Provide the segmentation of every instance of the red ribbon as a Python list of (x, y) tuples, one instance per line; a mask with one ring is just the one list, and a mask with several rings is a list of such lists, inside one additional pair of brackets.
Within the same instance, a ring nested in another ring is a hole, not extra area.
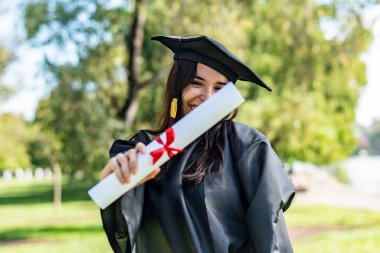
[(179, 153), (184, 151), (183, 149), (175, 148), (170, 146), (173, 142), (175, 138), (174, 132), (173, 128), (169, 128), (165, 131), (166, 137), (166, 144), (164, 143), (163, 142), (161, 138), (159, 136), (156, 140), (159, 144), (163, 145), (163, 147), (152, 151), (150, 154), (153, 158), (153, 164), (157, 162), (160, 159), (164, 152), (166, 152), (170, 158)]

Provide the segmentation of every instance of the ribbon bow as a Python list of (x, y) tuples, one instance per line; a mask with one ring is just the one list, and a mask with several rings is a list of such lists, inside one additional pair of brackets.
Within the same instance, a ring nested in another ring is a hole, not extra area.
[(160, 159), (164, 152), (166, 152), (170, 158), (179, 153), (184, 151), (183, 149), (175, 148), (170, 146), (173, 142), (175, 138), (174, 132), (173, 128), (167, 128), (169, 129), (165, 130), (166, 138), (166, 144), (164, 143), (163, 142), (161, 138), (159, 137), (155, 140), (160, 144), (164, 146), (160, 148), (152, 151), (150, 154), (153, 158), (153, 164), (157, 162)]

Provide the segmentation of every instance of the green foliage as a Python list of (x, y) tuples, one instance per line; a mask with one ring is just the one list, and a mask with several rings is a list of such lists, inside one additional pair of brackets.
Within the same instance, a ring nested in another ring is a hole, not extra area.
[(28, 17), (35, 17), (32, 19), (27, 19), (25, 23), (25, 27), (27, 32), (27, 37), (30, 38), (36, 35), (36, 33), (40, 30), (40, 26), (45, 22), (48, 17), (48, 5), (46, 1), (40, 1), (36, 2), (33, 2), (28, 5), (25, 11), (25, 16)]
[(22, 118), (18, 116), (7, 113), (0, 116), (0, 171), (7, 169), (15, 169), (21, 167), (26, 168), (31, 166), (31, 162), (27, 147), (28, 143), (30, 139), (30, 135), (28, 127)]
[(38, 110), (36, 117), (36, 122), (41, 125), (43, 130), (50, 132), (55, 136), (59, 144), (60, 149), (56, 156), (56, 160), (61, 166), (63, 171), (71, 175), (76, 171), (82, 171), (91, 176), (98, 172), (107, 161), (109, 147), (115, 137), (115, 132), (119, 131), (120, 136), (121, 123), (109, 117), (106, 113), (104, 109), (90, 92), (89, 94), (79, 87), (74, 89), (67, 84), (61, 84), (52, 92), (49, 98), (41, 101)]
[[(262, 90), (259, 97), (254, 87), (248, 88), (249, 96), (257, 99), (243, 107), (241, 118), (268, 134), (273, 145), (283, 159), (290, 157), (319, 164), (325, 164), (342, 159), (351, 154), (357, 145), (353, 129), (355, 118), (355, 110), (360, 88), (366, 83), (364, 63), (360, 59), (360, 55), (366, 48), (370, 40), (370, 32), (363, 27), (359, 11), (365, 6), (360, 3), (344, 4), (339, 1), (332, 1), (321, 5), (311, 1), (300, 1), (290, 5), (286, 2), (265, 1), (256, 3), (246, 10), (254, 14), (249, 45), (253, 53), (248, 55), (247, 61), (260, 73), (264, 73), (263, 78), (275, 89), (269, 98)], [(325, 23), (331, 26), (336, 26), (339, 32), (333, 38), (326, 38), (321, 27)]]
[[(47, 44), (55, 45), (61, 47), (64, 52), (69, 44), (76, 50), (77, 60), (70, 64), (46, 58), (46, 69), (50, 74), (50, 83), (56, 83), (51, 93), (50, 97), (40, 102), (35, 120), (41, 127), (42, 131), (54, 137), (57, 142), (53, 158), (61, 165), (63, 172), (71, 175), (80, 170), (91, 176), (95, 176), (105, 163), (108, 157), (107, 153), (113, 139), (126, 137), (130, 132), (121, 133), (122, 123), (114, 118), (124, 95), (125, 76), (123, 66), (126, 62), (123, 41), (125, 23), (129, 16), (129, 12), (125, 9), (118, 8), (109, 10), (102, 1), (83, 1), (74, 3), (66, 1), (38, 1), (40, 2), (27, 4), (25, 18), (27, 24), (29, 20), (34, 20), (30, 26), (26, 26), (30, 40), (36, 45), (41, 46)], [(41, 140), (38, 140), (33, 147), (34, 153), (40, 153)], [(32, 13), (46, 11), (46, 15), (36, 18)], [(44, 37), (40, 37), (40, 33), (46, 33)], [(60, 27), (60, 29), (52, 29), (52, 27)]]
[[(0, 46), (0, 77), (12, 59), (11, 55), (7, 50)], [(5, 84), (0, 83), (0, 102), (6, 98), (11, 94), (15, 91), (13, 89), (9, 87), (4, 85)]]
[[(145, 8), (147, 17), (144, 29), (144, 40), (142, 53), (138, 60), (141, 74), (138, 78), (145, 81), (159, 72), (167, 73), (172, 55), (168, 50), (158, 44), (150, 41), (150, 36), (158, 34), (206, 34), (220, 41), (240, 58), (251, 66), (274, 91), (270, 94), (254, 85), (237, 84), (248, 101), (242, 108), (238, 119), (266, 133), (282, 159), (286, 160), (290, 157), (300, 160), (323, 164), (339, 160), (351, 154), (356, 145), (353, 128), (355, 118), (354, 111), (360, 89), (365, 83), (365, 67), (359, 56), (371, 41), (370, 33), (363, 27), (361, 12), (372, 2), (318, 1), (226, 1), (164, 0), (150, 2), (140, 8)], [(90, 0), (75, 2), (64, 0), (28, 2), (25, 13), (25, 21), (28, 38), (35, 46), (58, 46), (62, 52), (74, 52), (75, 56), (68, 62), (46, 56), (46, 70), (52, 77), (51, 83), (56, 83), (49, 98), (41, 102), (37, 114), (37, 122), (58, 140), (60, 149), (58, 160), (62, 165), (64, 171), (71, 173), (78, 169), (89, 173), (99, 169), (105, 160), (108, 147), (113, 137), (122, 138), (135, 129), (154, 127), (154, 117), (162, 104), (163, 78), (139, 94), (141, 103), (134, 128), (121, 133), (121, 122), (114, 119), (118, 111), (129, 96), (126, 67), (129, 59), (126, 40), (130, 35), (130, 21), (134, 11), (135, 1), (127, 1), (116, 6), (100, 0)], [(322, 27), (334, 27), (337, 33), (328, 37)]]
[(262, 96), (253, 101), (246, 102), (241, 108), (238, 118), (250, 125), (255, 126), (267, 135), (280, 157), (295, 157), (299, 160), (310, 161), (317, 164), (325, 164), (329, 162), (343, 159), (352, 152), (355, 147), (356, 142), (350, 124), (337, 124), (326, 112), (326, 99), (311, 93), (299, 93), (293, 94), (285, 91), (286, 95), (280, 96), (274, 93), (269, 96)]
[(32, 124), (25, 122), (25, 120), (19, 116), (14, 115), (10, 113), (0, 115), (0, 170), (21, 168), (40, 167), (51, 167), (56, 161), (55, 155), (60, 151), (59, 143), (57, 141), (54, 135), (53, 135), (47, 131), (43, 131), (37, 123)]
[(43, 130), (40, 125), (35, 121), (31, 127), (31, 132), (34, 133), (30, 139), (28, 145), (28, 152), (30, 155), (32, 164), (37, 167), (54, 167), (58, 160), (57, 156), (59, 156), (61, 149), (60, 143), (55, 135), (49, 130)]

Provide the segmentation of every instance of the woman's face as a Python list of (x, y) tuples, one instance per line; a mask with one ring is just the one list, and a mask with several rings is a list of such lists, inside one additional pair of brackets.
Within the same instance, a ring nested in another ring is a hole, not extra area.
[(206, 100), (213, 95), (226, 84), (230, 81), (225, 76), (217, 71), (201, 63), (198, 63), (197, 66), (196, 76), (194, 78), (184, 89), (182, 93), (183, 109), (185, 115), (202, 103)]

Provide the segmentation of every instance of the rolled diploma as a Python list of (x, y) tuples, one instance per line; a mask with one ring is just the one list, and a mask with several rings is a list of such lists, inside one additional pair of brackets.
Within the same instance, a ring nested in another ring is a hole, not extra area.
[[(235, 85), (230, 82), (214, 95), (201, 104), (172, 126), (175, 137), (171, 147), (183, 149), (226, 116), (244, 102), (244, 98), (240, 94)], [(170, 159), (165, 151), (158, 161), (153, 165), (153, 159), (150, 152), (163, 146), (154, 140), (147, 145), (145, 154), (138, 154), (137, 161), (138, 167), (138, 171), (135, 175), (131, 176), (130, 182), (122, 185), (117, 179), (114, 173), (112, 173), (88, 191), (88, 193), (93, 200), (100, 208), (104, 209), (133, 187), (157, 168)], [(160, 135), (163, 143), (166, 143), (166, 133)]]

